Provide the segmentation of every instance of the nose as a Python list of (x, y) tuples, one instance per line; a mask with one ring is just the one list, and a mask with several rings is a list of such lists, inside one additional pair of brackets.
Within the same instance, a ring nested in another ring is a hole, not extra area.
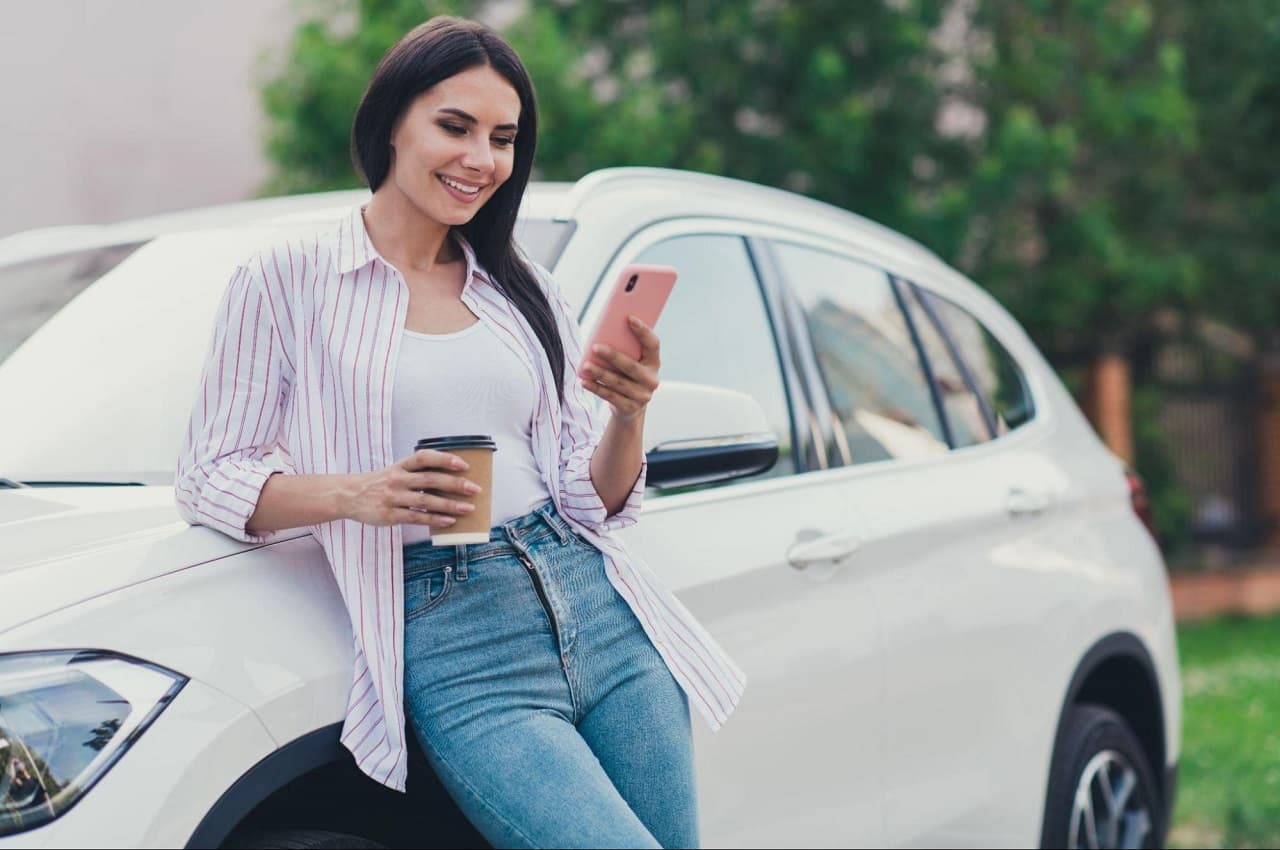
[(470, 171), (487, 174), (494, 169), (494, 158), (487, 138), (479, 138), (478, 133), (473, 141), (468, 143), (462, 158), (462, 166)]

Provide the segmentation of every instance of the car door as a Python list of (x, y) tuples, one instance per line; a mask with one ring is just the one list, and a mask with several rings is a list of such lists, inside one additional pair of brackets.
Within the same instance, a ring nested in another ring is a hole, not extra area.
[[(1070, 481), (1069, 458), (1056, 457), (1037, 413), (1024, 374), (1007, 350), (973, 315), (943, 297), (904, 283), (899, 287), (928, 366), (954, 449), (946, 458), (899, 480), (900, 488), (937, 492), (911, 519), (887, 518), (874, 536), (902, 557), (892, 580), (879, 586), (890, 672), (886, 677), (886, 698), (894, 708), (888, 733), (895, 757), (886, 779), (886, 825), (891, 841), (904, 845), (1025, 846), (1038, 840), (1047, 773), (1061, 702), (1075, 658), (1065, 658), (1061, 627), (1072, 602), (1071, 565), (1097, 535), (1088, 517), (1063, 510)], [(938, 711), (937, 693), (948, 693), (947, 711)], [(932, 786), (929, 807), (919, 801)]]
[[(1034, 547), (1037, 527), (1064, 480), (1059, 468), (1035, 449), (1030, 398), (1014, 364), (991, 336), (972, 324), (945, 338), (914, 289), (875, 265), (811, 246), (778, 241), (771, 252), (805, 316), (809, 340), (845, 438), (844, 498), (864, 519), (865, 542), (850, 568), (876, 576), (868, 582), (880, 610), (885, 648), (885, 839), (887, 846), (1025, 845), (1043, 793), (1042, 758), (1051, 744), (1056, 712), (1042, 711), (1054, 677), (1037, 669), (1036, 639), (1043, 622), (1032, 600), (1045, 600)], [(961, 350), (987, 353), (980, 366), (990, 394), (974, 392), (975, 368), (959, 357)]]
[[(662, 379), (706, 384), (750, 393), (762, 406), (779, 439), (780, 457), (773, 469), (756, 477), (647, 494), (641, 523), (620, 532), (674, 590), (744, 670), (749, 683), (733, 718), (716, 734), (694, 724), (701, 824), (706, 846), (872, 846), (880, 844), (880, 657), (877, 616), (873, 602), (824, 552), (800, 569), (805, 550), (797, 544), (854, 545), (860, 534), (860, 519), (849, 511), (838, 486), (822, 470), (801, 387), (787, 359), (769, 294), (762, 288), (747, 241), (732, 226), (669, 221), (640, 233), (618, 254), (601, 279), (610, 282), (626, 262), (673, 264), (681, 274), (656, 329), (661, 341)], [(598, 287), (584, 326), (589, 330), (605, 287)]]

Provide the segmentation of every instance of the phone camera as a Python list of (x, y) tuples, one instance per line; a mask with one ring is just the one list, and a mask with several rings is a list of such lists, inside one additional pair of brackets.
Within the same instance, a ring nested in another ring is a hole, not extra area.
[(633, 275), (629, 279), (625, 287), (625, 291), (629, 292), (633, 290), (638, 280), (638, 275)]

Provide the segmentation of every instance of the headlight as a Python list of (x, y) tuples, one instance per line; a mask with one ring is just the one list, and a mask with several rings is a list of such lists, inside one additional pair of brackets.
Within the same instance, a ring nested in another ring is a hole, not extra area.
[(53, 820), (77, 802), (138, 738), (185, 685), (187, 678), (155, 665), (105, 651), (89, 650), (65, 650), (0, 655), (0, 836), (31, 829)]

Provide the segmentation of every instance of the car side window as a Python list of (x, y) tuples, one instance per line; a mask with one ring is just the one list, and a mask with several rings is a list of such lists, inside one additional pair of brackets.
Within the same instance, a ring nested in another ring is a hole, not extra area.
[(949, 449), (912, 337), (887, 274), (878, 268), (825, 251), (785, 242), (774, 242), (774, 252), (789, 287), (802, 305), (815, 356), (830, 400), (847, 440), (851, 462), (857, 464), (886, 460), (925, 457), (944, 453)]
[[(779, 459), (769, 471), (740, 481), (749, 481), (792, 474), (797, 470), (792, 449), (791, 417), (774, 335), (757, 275), (743, 239), (732, 235), (700, 234), (668, 238), (646, 249), (636, 258), (637, 262), (671, 265), (679, 269), (679, 277), (656, 327), (661, 341), (661, 379), (697, 383), (744, 392), (761, 404), (779, 445)], [(721, 482), (696, 488), (721, 486), (735, 482)]]
[(919, 291), (904, 283), (904, 296), (919, 340), (927, 358), (937, 392), (950, 431), (953, 447), (960, 448), (988, 442), (993, 436), (983, 404), (965, 376), (962, 365), (955, 357), (949, 341), (960, 347), (960, 338), (953, 333), (949, 339), (942, 335), (929, 314), (914, 294)]
[(981, 322), (959, 305), (926, 290), (918, 289), (920, 296), (947, 330), (995, 420), (997, 437), (1033, 420), (1035, 411), (1034, 402), (1023, 371), (1009, 352)]

